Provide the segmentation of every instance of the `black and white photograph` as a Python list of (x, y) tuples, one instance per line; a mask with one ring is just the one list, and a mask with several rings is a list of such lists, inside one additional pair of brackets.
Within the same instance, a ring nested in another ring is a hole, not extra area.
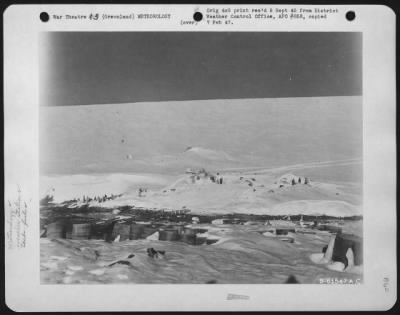
[(335, 311), (388, 310), (397, 302), (396, 217), (396, 14), (384, 5), (146, 5), (11, 5), (4, 11), (4, 153), (5, 300), (12, 311), (35, 312), (182, 311)]
[(174, 283), (209, 284), (298, 283), (325, 284), (338, 276), (342, 282), (359, 283), (363, 282), (362, 122), (362, 34), (333, 32), (214, 32), (187, 33), (177, 32), (51, 32), (41, 34), (41, 51), (40, 108), (40, 254), (41, 282), (53, 284)]

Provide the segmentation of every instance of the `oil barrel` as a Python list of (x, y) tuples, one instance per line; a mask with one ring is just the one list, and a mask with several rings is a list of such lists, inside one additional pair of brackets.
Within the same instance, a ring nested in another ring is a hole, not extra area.
[(48, 224), (46, 232), (47, 238), (52, 239), (56, 239), (65, 238), (66, 234), (66, 226), (64, 222), (62, 221), (56, 221), (58, 222), (53, 222), (55, 223)]
[(132, 240), (136, 240), (142, 238), (143, 233), (144, 231), (145, 225), (139, 224), (131, 224), (130, 229), (130, 234), (129, 239)]
[(196, 245), (196, 235), (194, 234), (183, 234), (181, 237), (181, 241), (186, 243), (190, 245)]
[(119, 235), (120, 235), (120, 239), (118, 240), (122, 241), (129, 240), (130, 238), (130, 232), (131, 228), (130, 224), (124, 223), (115, 223), (112, 234), (113, 239), (114, 239)]
[(160, 230), (159, 233), (159, 240), (164, 241), (178, 241), (179, 239), (179, 234), (176, 230), (172, 229), (170, 230)]
[(91, 224), (87, 223), (82, 223), (80, 224), (73, 224), (72, 227), (71, 239), (76, 240), (89, 239), (91, 234)]

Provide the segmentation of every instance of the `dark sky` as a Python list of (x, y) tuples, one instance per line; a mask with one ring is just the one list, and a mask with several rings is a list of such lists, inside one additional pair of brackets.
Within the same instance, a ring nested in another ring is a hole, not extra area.
[(45, 70), (41, 71), (40, 86), (40, 100), (42, 105), (71, 105), (121, 103), (152, 101), (216, 99), (294, 97), (362, 95), (362, 33), (293, 32), (55, 32), (42, 34), (40, 40), (41, 54), (40, 67)]

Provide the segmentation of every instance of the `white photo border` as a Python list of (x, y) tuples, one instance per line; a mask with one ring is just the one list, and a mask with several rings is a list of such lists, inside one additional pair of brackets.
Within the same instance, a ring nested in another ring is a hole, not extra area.
[[(281, 311), (350, 310), (386, 310), (391, 308), (397, 300), (396, 247), (396, 145), (395, 15), (391, 9), (385, 6), (330, 5), (323, 8), (337, 8), (340, 13), (326, 20), (306, 21), (274, 21), (262, 20), (255, 22), (240, 20), (233, 25), (180, 25), (179, 20), (191, 18), (196, 11), (204, 12), (213, 5), (11, 5), (4, 13), (4, 114), (5, 212), (7, 208), (6, 200), (16, 198), (17, 185), (30, 203), (25, 248), (9, 249), (5, 245), (5, 267), (6, 303), (12, 309), (18, 311), (250, 311), (277, 310)], [(51, 31), (174, 31), (191, 32), (202, 31), (309, 32), (363, 32), (363, 96), (364, 236), (364, 280), (362, 285), (281, 285), (277, 284), (255, 285), (155, 285), (40, 285), (39, 215), (38, 184), (39, 173), (38, 150), (38, 84), (39, 78), (38, 37), (40, 33)], [(100, 22), (95, 24), (89, 20), (41, 22), (39, 18), (40, 13), (45, 11), (51, 14), (89, 14), (94, 10), (118, 14), (139, 9), (143, 12), (172, 13), (172, 19), (160, 21), (148, 20)], [(350, 10), (356, 12), (356, 19), (350, 22), (345, 19), (345, 13)], [(306, 7), (306, 5), (256, 5), (260, 7)], [(228, 299), (229, 294), (245, 295), (248, 299)], [(222, 5), (226, 7), (249, 7), (252, 5)]]

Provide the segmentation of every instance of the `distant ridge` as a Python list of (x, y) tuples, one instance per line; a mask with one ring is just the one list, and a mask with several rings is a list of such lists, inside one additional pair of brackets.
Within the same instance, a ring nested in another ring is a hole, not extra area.
[(238, 101), (249, 102), (256, 102), (262, 100), (280, 100), (284, 101), (291, 100), (295, 100), (299, 99), (304, 100), (310, 99), (315, 100), (334, 99), (357, 98), (361, 99), (362, 95), (345, 95), (341, 96), (318, 96), (312, 97), (308, 96), (290, 97), (281, 97), (259, 98), (225, 98), (203, 99), (174, 100), (156, 101), (148, 101), (126, 102), (98, 103), (94, 104), (78, 104), (70, 105), (72, 104), (60, 105), (43, 105), (43, 107), (59, 108), (66, 107), (96, 106), (129, 105), (152, 104), (156, 104), (160, 103), (164, 104), (187, 103), (197, 103), (202, 102), (207, 103), (234, 102)]
[[(40, 169), (42, 174), (71, 174), (128, 172), (147, 171), (167, 172), (193, 166), (207, 167), (206, 163), (218, 168), (241, 167), (263, 166), (267, 168), (307, 163), (311, 161), (322, 161), (346, 159), (362, 156), (362, 98), (357, 96), (349, 97), (319, 97), (256, 99), (231, 99), (194, 101), (129, 103), (81, 106), (41, 107), (39, 128), (40, 134)], [(164, 169), (169, 165), (171, 169)]]
[(210, 160), (227, 160), (232, 161), (236, 160), (233, 157), (226, 153), (222, 151), (214, 150), (206, 148), (200, 147), (194, 147), (190, 146), (184, 151), (184, 155), (188, 155), (192, 157), (197, 157)]

